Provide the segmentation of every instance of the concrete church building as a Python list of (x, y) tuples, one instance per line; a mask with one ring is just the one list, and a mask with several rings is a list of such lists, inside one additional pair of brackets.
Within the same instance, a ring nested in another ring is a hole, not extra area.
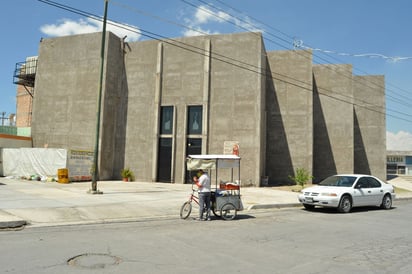
[[(263, 176), (268, 176), (270, 184), (285, 184), (296, 168), (306, 168), (318, 181), (327, 176), (338, 173), (367, 173), (386, 179), (385, 97), (383, 76), (353, 76), (351, 65), (313, 65), (311, 51), (280, 51), (266, 52), (261, 33), (243, 33), (190, 37), (158, 41), (126, 42), (108, 31), (106, 38), (106, 46), (100, 131), (99, 180), (119, 179), (121, 168), (129, 167), (135, 172), (137, 181), (153, 181), (186, 183), (188, 176), (184, 166), (187, 154), (219, 154), (230, 153), (233, 146), (240, 146), (242, 184), (259, 186)], [(93, 151), (96, 133), (96, 117), (99, 86), (101, 33), (45, 39), (40, 44), (33, 105), (32, 134), (34, 147), (50, 147)]]

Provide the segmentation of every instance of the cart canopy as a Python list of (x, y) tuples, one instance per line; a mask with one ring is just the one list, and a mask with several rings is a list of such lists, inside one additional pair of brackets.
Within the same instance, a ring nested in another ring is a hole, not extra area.
[(212, 154), (208, 155), (189, 155), (187, 159), (187, 170), (211, 169), (222, 168), (240, 168), (240, 157), (236, 155), (218, 155)]

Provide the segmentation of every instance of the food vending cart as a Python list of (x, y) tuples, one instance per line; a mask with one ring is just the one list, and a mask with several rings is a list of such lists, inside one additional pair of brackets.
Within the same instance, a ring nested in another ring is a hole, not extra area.
[[(241, 181), (240, 178), (240, 157), (236, 155), (189, 155), (186, 163), (188, 171), (206, 170), (210, 176), (212, 189), (211, 204), (211, 209), (215, 216), (221, 217), (225, 220), (231, 220), (237, 217), (237, 212), (243, 210), (241, 199), (240, 190)], [(192, 201), (198, 202), (195, 192), (196, 192), (192, 182), (192, 193), (187, 201), (182, 205), (180, 213), (181, 218), (185, 219), (189, 216), (192, 209)]]

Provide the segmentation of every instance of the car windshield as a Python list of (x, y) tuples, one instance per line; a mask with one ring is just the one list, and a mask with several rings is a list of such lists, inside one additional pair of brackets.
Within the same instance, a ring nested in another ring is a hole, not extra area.
[(333, 176), (329, 177), (320, 182), (319, 185), (324, 186), (330, 186), (347, 187), (351, 187), (355, 181), (356, 179), (356, 177), (352, 176)]

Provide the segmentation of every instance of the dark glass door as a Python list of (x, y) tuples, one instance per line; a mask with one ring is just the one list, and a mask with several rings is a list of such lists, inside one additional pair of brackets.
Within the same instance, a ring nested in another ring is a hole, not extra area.
[[(200, 155), (202, 151), (202, 139), (200, 138), (189, 138), (187, 139), (186, 156), (191, 155)], [(187, 171), (187, 168), (186, 170), (186, 183), (191, 183), (192, 178), (196, 173), (196, 171)]]
[(157, 180), (160, 182), (171, 182), (171, 176), (172, 154), (172, 138), (160, 138), (159, 142), (158, 159), (158, 169)]

